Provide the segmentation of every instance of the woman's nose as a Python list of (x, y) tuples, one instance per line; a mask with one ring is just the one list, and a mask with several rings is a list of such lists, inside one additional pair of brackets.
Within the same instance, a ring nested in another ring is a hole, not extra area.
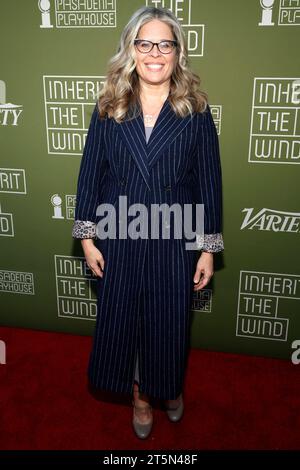
[(155, 57), (160, 56), (158, 55), (162, 55), (161, 54), (158, 48), (158, 45), (155, 44), (153, 47), (152, 52), (151, 50), (150, 55), (154, 56)]

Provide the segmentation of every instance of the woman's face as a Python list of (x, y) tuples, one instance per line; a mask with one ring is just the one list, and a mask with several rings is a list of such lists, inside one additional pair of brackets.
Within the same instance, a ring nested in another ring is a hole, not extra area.
[[(168, 54), (160, 53), (156, 44), (150, 52), (146, 53), (140, 52), (135, 46), (136, 56), (136, 70), (140, 79), (149, 84), (158, 85), (170, 80), (175, 65), (176, 55), (176, 47)], [(170, 26), (162, 21), (156, 19), (148, 22), (141, 27), (137, 36), (137, 39), (148, 40), (157, 43), (163, 40), (174, 40), (174, 38)]]

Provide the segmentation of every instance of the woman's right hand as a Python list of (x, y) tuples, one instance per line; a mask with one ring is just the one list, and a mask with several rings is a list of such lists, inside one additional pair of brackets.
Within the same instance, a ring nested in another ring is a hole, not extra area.
[(87, 265), (91, 270), (94, 275), (98, 276), (103, 277), (104, 266), (105, 262), (102, 254), (94, 244), (93, 239), (82, 239), (81, 242), (85, 257)]

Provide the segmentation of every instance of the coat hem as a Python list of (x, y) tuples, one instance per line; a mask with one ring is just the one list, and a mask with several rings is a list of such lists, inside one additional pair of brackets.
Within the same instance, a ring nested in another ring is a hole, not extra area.
[[(148, 387), (141, 383), (139, 387), (140, 392), (150, 397), (150, 399), (167, 400), (173, 400), (177, 399), (182, 392), (182, 388), (176, 390), (175, 394), (167, 394), (153, 393)], [(89, 378), (89, 383), (95, 391), (101, 391), (114, 393), (118, 394), (127, 395), (125, 394), (132, 395), (133, 393), (133, 388), (134, 380), (131, 385), (123, 387), (119, 387), (115, 388), (98, 385), (94, 384)]]

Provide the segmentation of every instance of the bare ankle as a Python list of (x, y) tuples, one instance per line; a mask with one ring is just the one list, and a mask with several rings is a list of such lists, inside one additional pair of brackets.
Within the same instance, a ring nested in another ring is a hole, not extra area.
[(133, 390), (134, 400), (140, 403), (141, 404), (149, 404), (150, 399), (149, 398), (146, 394), (140, 392), (139, 389), (139, 384), (136, 382), (135, 381)]

